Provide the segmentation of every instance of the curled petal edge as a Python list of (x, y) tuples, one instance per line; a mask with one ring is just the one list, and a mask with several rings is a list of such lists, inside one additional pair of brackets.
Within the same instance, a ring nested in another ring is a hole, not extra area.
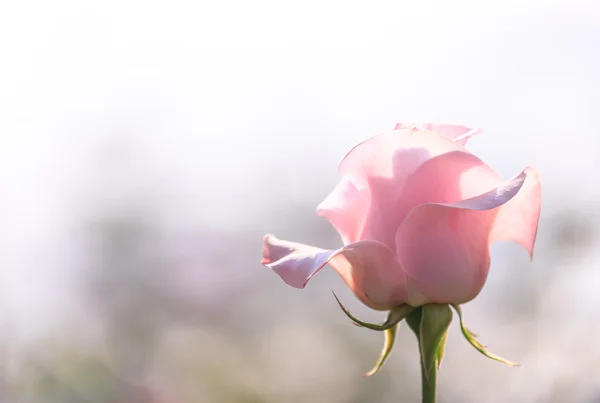
[(526, 167), (523, 172), (525, 173), (526, 177), (517, 195), (501, 207), (496, 218), (490, 237), (490, 243), (505, 241), (513, 241), (522, 246), (528, 252), (530, 259), (533, 259), (535, 241), (537, 236), (537, 232), (541, 207), (541, 177), (539, 172), (533, 167)]
[(375, 310), (389, 310), (404, 303), (406, 299), (406, 277), (404, 272), (391, 249), (380, 242), (368, 240), (360, 241), (347, 245), (337, 250), (326, 250), (311, 246), (293, 242), (281, 240), (267, 233), (263, 241), (263, 255), (262, 264), (272, 269), (289, 285), (295, 288), (303, 289), (311, 278), (327, 264), (334, 268), (361, 302)]

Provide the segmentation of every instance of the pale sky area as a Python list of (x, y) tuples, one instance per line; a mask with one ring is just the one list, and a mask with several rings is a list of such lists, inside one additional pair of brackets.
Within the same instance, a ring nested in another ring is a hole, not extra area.
[[(379, 2), (327, 1), (168, 1), (92, 1), (7, 1), (0, 5), (0, 190), (0, 327), (14, 329), (19, 338), (37, 337), (79, 309), (77, 287), (71, 275), (85, 259), (79, 235), (98, 204), (121, 212), (154, 206), (167, 234), (201, 227), (236, 233), (254, 228), (256, 234), (272, 231), (260, 222), (275, 208), (280, 215), (291, 200), (316, 206), (335, 184), (337, 163), (351, 146), (371, 135), (392, 129), (397, 120), (454, 123), (485, 128), (486, 134), (471, 140), (470, 148), (507, 178), (531, 164), (543, 174), (543, 219), (566, 207), (598, 225), (600, 196), (598, 114), (600, 110), (600, 2), (592, 0), (537, 1), (401, 1)], [(599, 270), (565, 297), (581, 308), (597, 294)], [(256, 245), (256, 255), (239, 276), (266, 276), (259, 263), (260, 237), (246, 241)], [(501, 249), (514, 261), (527, 262), (524, 251), (512, 246)], [(600, 268), (598, 253), (588, 252), (577, 264)], [(503, 274), (491, 274), (492, 288)], [(123, 144), (133, 147), (124, 155), (119, 149)], [(544, 250), (544, 238), (541, 234), (537, 248)]]
[[(528, 164), (539, 168), (544, 177), (544, 209), (553, 209), (558, 203), (594, 205), (600, 194), (595, 160), (600, 149), (595, 113), (600, 105), (600, 9), (593, 1), (517, 2), (350, 2), (228, 2), (168, 3), (127, 1), (90, 3), (74, 2), (11, 2), (1, 6), (0, 27), (2, 62), (0, 69), (0, 180), (6, 190), (0, 206), (5, 296), (14, 309), (31, 309), (45, 317), (52, 304), (47, 301), (67, 264), (72, 232), (88, 199), (127, 204), (120, 195), (149, 191), (164, 205), (170, 223), (196, 219), (212, 226), (235, 228), (258, 220), (249, 212), (282, 195), (318, 200), (330, 188), (338, 161), (353, 144), (373, 134), (390, 129), (397, 120), (449, 122), (484, 127), (487, 136), (473, 140), (471, 147), (507, 178)], [(121, 135), (137, 147), (124, 170), (111, 171), (99, 162)], [(267, 181), (280, 178), (276, 188)]]

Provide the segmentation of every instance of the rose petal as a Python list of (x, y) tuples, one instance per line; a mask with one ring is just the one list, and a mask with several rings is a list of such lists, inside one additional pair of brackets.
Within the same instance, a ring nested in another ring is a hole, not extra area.
[(422, 205), (413, 209), (398, 230), (396, 237), (397, 256), (408, 276), (408, 281), (422, 293), (430, 302), (459, 304), (470, 301), (479, 293), (486, 279), (490, 262), (489, 252), (490, 234), (500, 207), (516, 196), (522, 188), (529, 174), (528, 169), (502, 185), (476, 197), (449, 204), (434, 203)]
[(395, 130), (417, 128), (433, 131), (451, 140), (459, 143), (464, 146), (471, 137), (484, 131), (478, 128), (473, 128), (457, 125), (436, 124), (430, 123), (425, 123), (419, 124), (398, 122), (395, 127)]
[[(356, 227), (349, 226), (355, 235), (351, 240), (372, 239), (387, 244), (391, 249), (395, 248), (394, 239), (397, 229), (408, 212), (419, 203), (430, 202), (452, 202), (481, 193), (492, 188), (496, 183), (469, 196), (457, 195), (453, 199), (437, 196), (448, 192), (435, 190), (450, 176), (444, 172), (454, 171), (441, 163), (436, 165), (443, 179), (432, 183), (431, 178), (420, 175), (416, 185), (409, 186), (411, 191), (407, 191), (407, 182), (412, 175), (417, 173), (426, 162), (452, 152), (464, 154), (465, 158), (472, 160), (474, 165), (486, 166), (459, 144), (430, 131), (410, 130), (406, 129), (378, 135), (358, 145), (350, 151), (341, 163), (339, 169), (345, 180), (351, 182), (356, 190), (353, 194), (361, 194), (362, 200), (359, 204), (369, 206), (366, 214), (362, 211), (358, 215), (354, 209), (343, 210), (347, 221), (351, 221), (359, 216)], [(329, 216), (327, 209), (321, 209), (321, 214)], [(454, 187), (458, 178), (452, 178), (451, 183)], [(339, 223), (334, 223), (331, 219), (333, 225), (339, 228)], [(349, 239), (347, 230), (343, 233)], [(346, 206), (354, 204), (347, 201)], [(426, 193), (429, 197), (420, 197)], [(364, 213), (366, 218), (362, 219)]]
[(370, 208), (363, 233), (363, 237), (367, 239), (376, 239), (395, 248), (396, 243), (395, 239), (397, 231), (408, 215), (415, 207), (427, 203), (452, 203), (482, 194), (498, 186), (501, 182), (498, 176), (488, 165), (472, 154), (461, 151), (453, 151), (427, 160), (413, 173), (407, 178), (403, 187), (398, 190), (393, 188), (393, 181), (374, 179), (371, 183), (371, 191), (372, 195)]
[(263, 258), (262, 263), (273, 270), (288, 284), (296, 288), (304, 288), (311, 277), (327, 264), (333, 267), (341, 276), (360, 301), (371, 308), (381, 310), (388, 310), (405, 302), (406, 298), (406, 284), (405, 275), (393, 252), (386, 246), (376, 241), (361, 241), (347, 245), (337, 250), (326, 250), (303, 244), (281, 240), (267, 233), (263, 241)]
[[(481, 194), (497, 186), (501, 183), (496, 173), (484, 163), (459, 144), (430, 131), (408, 130), (398, 130), (394, 132), (376, 136), (354, 148), (340, 164), (340, 170), (354, 185), (357, 190), (368, 203), (362, 201), (357, 205), (368, 206), (368, 212), (348, 209), (343, 212), (350, 222), (360, 216), (357, 227), (352, 227), (356, 236), (351, 240), (372, 239), (388, 245), (391, 249), (395, 249), (395, 238), (397, 230), (411, 210), (420, 204), (427, 203), (451, 203)], [(346, 206), (352, 205), (347, 201)]]
[(348, 244), (360, 240), (366, 217), (368, 206), (368, 197), (365, 191), (361, 191), (347, 178), (343, 178), (331, 193), (317, 208), (317, 214), (327, 218), (340, 235), (344, 244)]
[(525, 248), (532, 258), (541, 207), (541, 185), (540, 174), (532, 167), (525, 168), (526, 179), (517, 195), (501, 207), (496, 218), (491, 235), (491, 242), (502, 241), (515, 241)]
[(463, 147), (433, 132), (408, 129), (402, 129), (374, 136), (356, 145), (344, 158), (338, 168), (340, 173), (351, 180), (358, 189), (368, 188), (368, 179), (374, 177), (390, 178), (394, 177), (402, 186), (403, 180), (423, 162), (432, 157), (451, 151), (464, 150)]

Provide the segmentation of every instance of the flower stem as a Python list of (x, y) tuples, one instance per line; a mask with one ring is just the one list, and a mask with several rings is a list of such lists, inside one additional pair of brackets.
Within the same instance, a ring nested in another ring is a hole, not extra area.
[(448, 306), (435, 304), (426, 304), (409, 314), (406, 318), (406, 322), (415, 334), (419, 346), (422, 389), (422, 403), (436, 403), (436, 393), (437, 373), (443, 357), (445, 346), (447, 331), (452, 319), (452, 312)]
[(431, 370), (428, 378), (426, 374), (424, 365), (421, 359), (421, 371), (422, 393), (422, 403), (436, 403), (436, 397), (437, 369), (435, 365)]

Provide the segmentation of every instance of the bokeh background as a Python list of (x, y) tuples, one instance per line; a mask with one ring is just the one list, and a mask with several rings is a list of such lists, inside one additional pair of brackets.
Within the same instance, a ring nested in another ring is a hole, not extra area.
[(482, 127), (488, 132), (471, 140), (469, 147), (507, 178), (531, 164), (543, 173), (543, 207), (534, 262), (515, 244), (494, 245), (489, 282), (479, 298), (464, 307), (467, 323), (493, 351), (522, 365), (512, 369), (484, 358), (468, 346), (453, 323), (440, 382), (440, 402), (600, 402), (600, 213), (599, 136), (597, 121), (600, 110), (600, 7), (596, 0), (530, 1), (396, 1), (392, 2), (312, 1), (5, 1), (0, 4), (0, 399), (1, 403), (128, 403), (419, 402), (420, 384), (416, 340), (406, 328), (401, 329), (396, 347), (384, 370), (372, 379), (361, 378), (377, 359), (383, 335), (353, 326), (335, 304), (331, 289), (361, 318), (376, 321), (384, 318), (359, 304), (332, 270), (324, 270), (302, 291), (290, 288), (260, 263), (262, 234), (272, 232), (283, 238), (334, 248), (340, 245), (337, 234), (314, 210), (337, 182), (336, 165), (350, 147), (371, 135), (392, 129), (397, 120), (457, 123)]

